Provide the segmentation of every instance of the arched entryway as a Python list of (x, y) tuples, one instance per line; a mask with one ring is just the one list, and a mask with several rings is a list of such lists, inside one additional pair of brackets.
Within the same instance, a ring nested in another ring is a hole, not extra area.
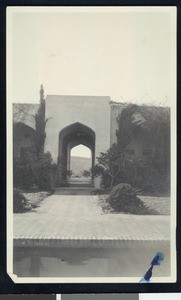
[(72, 175), (72, 176), (77, 177), (84, 176), (89, 177), (91, 176), (92, 162), (92, 153), (90, 149), (84, 145), (80, 144), (73, 147), (70, 152), (70, 171)]
[[(66, 185), (67, 183), (68, 173), (70, 170), (70, 157), (71, 149), (81, 144), (89, 148), (92, 154), (91, 161), (92, 159), (91, 167), (93, 168), (94, 167), (95, 159), (95, 134), (93, 130), (87, 126), (78, 122), (77, 122), (66, 127), (60, 131), (59, 136), (59, 157), (58, 159), (60, 172), (60, 184), (62, 185)], [(93, 175), (92, 178), (93, 180)]]

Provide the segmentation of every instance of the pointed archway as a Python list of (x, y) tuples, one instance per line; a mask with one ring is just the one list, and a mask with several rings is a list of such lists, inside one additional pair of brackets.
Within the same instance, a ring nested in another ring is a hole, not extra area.
[[(60, 172), (60, 185), (67, 185), (67, 174), (70, 169), (70, 153), (72, 148), (76, 146), (81, 144), (87, 147), (91, 150), (92, 156), (92, 162), (91, 164), (93, 169), (95, 161), (95, 134), (93, 130), (87, 126), (78, 122), (76, 122), (62, 129), (59, 134), (59, 152), (58, 150), (59, 155), (58, 159)], [(92, 178), (93, 180), (93, 176), (92, 174)]]

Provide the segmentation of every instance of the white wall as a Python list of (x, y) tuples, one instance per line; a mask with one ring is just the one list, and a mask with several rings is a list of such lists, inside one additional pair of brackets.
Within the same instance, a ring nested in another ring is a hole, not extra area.
[(46, 113), (45, 111), (46, 118), (50, 118), (47, 124), (46, 128), (46, 132), (45, 151), (50, 151), (55, 162), (57, 161), (58, 153), (58, 149), (59, 133), (63, 128), (76, 122), (81, 123), (89, 127), (94, 131), (96, 136), (95, 149), (95, 156), (98, 156), (100, 152), (103, 152), (109, 148), (110, 144), (110, 104), (109, 106), (110, 97), (98, 96), (68, 96), (48, 95), (46, 98)]

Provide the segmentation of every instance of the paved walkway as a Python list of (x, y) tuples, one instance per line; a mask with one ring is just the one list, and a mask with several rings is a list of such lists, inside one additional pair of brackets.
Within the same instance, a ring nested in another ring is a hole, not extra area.
[(95, 241), (99, 240), (132, 241), (169, 241), (170, 237), (170, 216), (143, 216), (119, 214), (104, 214), (98, 204), (98, 197), (89, 195), (58, 195), (54, 194), (45, 199), (42, 203), (40, 207), (33, 211), (22, 214), (14, 214), (14, 235), (15, 245), (20, 242), (26, 244), (30, 240), (62, 240), (67, 241), (74, 240), (91, 240)]

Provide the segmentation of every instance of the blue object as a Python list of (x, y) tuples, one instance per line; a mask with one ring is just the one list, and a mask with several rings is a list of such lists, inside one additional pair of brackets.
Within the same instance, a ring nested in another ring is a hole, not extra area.
[(154, 258), (151, 263), (152, 266), (156, 265), (160, 265), (160, 264), (164, 259), (164, 254), (162, 252), (158, 252)]
[(147, 272), (145, 274), (143, 278), (141, 278), (140, 283), (146, 283), (150, 282), (150, 280), (152, 276), (153, 267), (156, 265), (160, 265), (161, 263), (164, 259), (164, 254), (162, 252), (159, 252), (155, 254), (157, 255), (153, 258), (153, 259), (150, 265), (151, 265)]

